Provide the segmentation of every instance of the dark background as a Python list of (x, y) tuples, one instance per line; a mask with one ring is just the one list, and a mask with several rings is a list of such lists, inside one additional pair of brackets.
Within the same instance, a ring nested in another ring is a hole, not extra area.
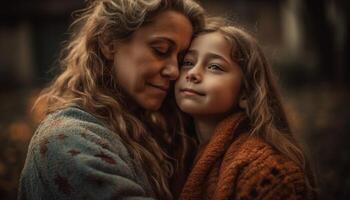
[[(305, 149), (314, 165), (319, 184), (320, 195), (321, 199), (350, 199), (350, 147), (349, 140), (350, 122), (350, 109), (348, 105), (350, 98), (349, 90), (350, 82), (350, 3), (345, 1), (325, 0), (219, 0), (215, 1), (201, 0), (201, 4), (213, 15), (218, 14), (231, 19), (245, 27), (258, 37), (279, 79), (287, 109), (290, 119), (297, 137)], [(72, 11), (84, 7), (85, 2), (81, 0), (3, 0), (0, 9), (0, 199), (16, 199), (19, 174), (23, 166), (29, 141), (37, 125), (39, 117), (35, 113), (31, 112), (30, 108), (37, 94), (55, 74), (51, 69), (55, 67), (62, 44), (68, 37), (67, 29), (73, 18)]]

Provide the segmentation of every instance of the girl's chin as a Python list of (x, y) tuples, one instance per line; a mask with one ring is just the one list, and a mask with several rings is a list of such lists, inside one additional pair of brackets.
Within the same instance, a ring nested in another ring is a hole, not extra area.
[(206, 113), (201, 109), (200, 109), (192, 107), (188, 108), (189, 107), (180, 107), (181, 111), (182, 111), (187, 114), (192, 116), (196, 115), (200, 115)]

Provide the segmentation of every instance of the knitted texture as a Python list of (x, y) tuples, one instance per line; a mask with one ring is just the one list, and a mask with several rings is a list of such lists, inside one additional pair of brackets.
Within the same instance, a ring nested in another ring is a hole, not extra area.
[(98, 120), (90, 114), (78, 108), (70, 107), (56, 112), (48, 116), (41, 124), (32, 138), (28, 151), (26, 162), (21, 175), (19, 187), (18, 199), (87, 199), (152, 199), (153, 192), (140, 163), (132, 158), (118, 135), (109, 130)]
[(303, 171), (292, 161), (285, 156), (279, 153), (260, 138), (249, 136), (247, 119), (243, 113), (239, 113), (231, 116), (220, 122), (208, 144), (202, 147), (192, 170), (187, 180), (179, 198), (185, 200), (213, 199), (217, 200), (232, 199), (308, 199), (308, 193), (305, 179)]

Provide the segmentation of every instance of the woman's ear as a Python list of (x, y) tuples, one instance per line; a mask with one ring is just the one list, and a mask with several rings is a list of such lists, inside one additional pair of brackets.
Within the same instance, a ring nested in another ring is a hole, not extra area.
[(106, 59), (111, 61), (112, 60), (114, 59), (114, 56), (116, 52), (116, 42), (115, 42), (112, 40), (107, 40), (105, 37), (101, 36), (98, 39), (99, 46), (103, 55)]
[(247, 98), (245, 94), (246, 93), (242, 93), (240, 97), (239, 96), (239, 100), (238, 104), (241, 109), (246, 109), (248, 104), (247, 102)]
[(247, 107), (247, 100), (245, 99), (240, 99), (239, 102), (239, 107), (242, 109), (246, 109)]

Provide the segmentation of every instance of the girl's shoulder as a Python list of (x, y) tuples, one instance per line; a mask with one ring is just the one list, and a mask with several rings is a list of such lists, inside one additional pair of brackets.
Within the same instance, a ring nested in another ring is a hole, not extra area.
[(260, 138), (252, 136), (248, 134), (243, 134), (231, 145), (226, 154), (226, 158), (230, 154), (234, 155), (233, 157), (231, 156), (233, 162), (236, 161), (240, 162), (245, 163), (245, 167), (250, 170), (254, 170), (256, 167), (256, 170), (263, 169), (271, 168), (271, 174), (278, 174), (283, 172), (287, 173), (292, 172), (301, 172), (300, 167), (294, 162), (286, 156), (281, 153), (267, 142)]
[(238, 179), (238, 190), (239, 196), (245, 196), (255, 198), (263, 196), (268, 198), (270, 194), (276, 196), (291, 195), (297, 197), (305, 197), (307, 190), (305, 175), (302, 169), (293, 161), (286, 156), (280, 153), (269, 144), (260, 138), (254, 137), (247, 134), (239, 137), (230, 147), (224, 158), (225, 159), (224, 163), (228, 163), (228, 166), (235, 168), (239, 172)]

